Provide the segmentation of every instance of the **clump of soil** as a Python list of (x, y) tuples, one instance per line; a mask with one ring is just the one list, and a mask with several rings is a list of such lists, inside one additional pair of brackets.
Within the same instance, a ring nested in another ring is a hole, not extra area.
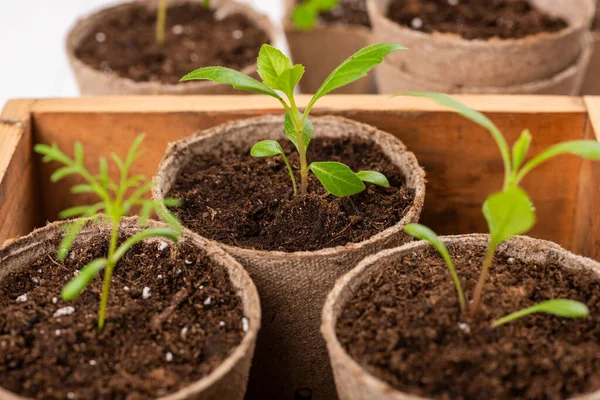
[(199, 3), (188, 3), (168, 7), (164, 44), (157, 44), (155, 40), (156, 13), (141, 5), (128, 10), (103, 21), (84, 39), (75, 51), (76, 56), (85, 63), (96, 69), (140, 82), (155, 81), (175, 84), (186, 74), (198, 68), (214, 65), (222, 66), (240, 70), (255, 63), (262, 44), (269, 43), (268, 35), (243, 15), (235, 14), (220, 20), (215, 19), (215, 12)]
[(227, 271), (213, 263), (195, 247), (184, 243), (176, 246), (163, 241), (147, 241), (132, 248), (118, 265), (114, 272), (105, 329), (100, 333), (96, 327), (102, 279), (100, 274), (77, 300), (65, 303), (60, 296), (62, 288), (76, 272), (93, 259), (106, 254), (108, 245), (106, 238), (99, 238), (85, 246), (77, 245), (62, 265), (54, 260), (55, 254), (45, 254), (19, 273), (11, 273), (0, 282), (0, 386), (20, 395), (40, 399), (102, 399), (129, 400), (160, 397), (178, 390), (212, 372), (243, 339), (243, 310), (241, 301), (229, 280)]
[[(387, 175), (391, 188), (383, 188), (368, 184), (364, 192), (350, 197), (338, 198), (327, 193), (314, 175), (310, 174), (308, 195), (294, 197), (291, 181), (281, 157), (255, 159), (249, 155), (249, 148), (245, 148), (219, 156), (197, 156), (182, 170), (168, 196), (182, 200), (182, 205), (173, 209), (184, 225), (203, 236), (231, 245), (255, 249), (277, 251), (312, 251), (362, 241), (398, 223), (412, 204), (415, 192), (405, 187), (405, 179), (400, 170), (394, 166), (377, 145), (354, 138), (336, 139), (316, 138), (311, 143), (308, 153), (309, 161), (337, 161), (346, 163), (355, 171), (363, 169), (375, 170)], [(299, 170), (299, 158), (291, 143), (285, 142), (283, 147), (295, 171)], [(300, 176), (296, 173), (296, 180), (300, 183)]]
[[(429, 398), (474, 400), (479, 399), (562, 399), (600, 389), (600, 281), (596, 275), (586, 272), (564, 271), (550, 255), (545, 265), (524, 264), (499, 254), (495, 259), (485, 290), (483, 307), (476, 320), (460, 315), (455, 290), (445, 265), (437, 253), (429, 251), (406, 254), (401, 262), (390, 263), (368, 277), (342, 311), (337, 324), (337, 336), (349, 354), (371, 373), (401, 391)], [(581, 301), (589, 307), (591, 315), (585, 319), (571, 320), (543, 314), (532, 315), (495, 329), (490, 328), (491, 321), (507, 314), (552, 298), (565, 298)], [(485, 248), (481, 245), (467, 249), (449, 246), (467, 296), (471, 296), (477, 280)]]
[(554, 17), (536, 8), (533, 4), (526, 0), (392, 0), (388, 9), (388, 17), (397, 23), (419, 31), (430, 33), (437, 32), (457, 34), (468, 40), (497, 38), (504, 39), (516, 39), (545, 32), (552, 33), (560, 31), (568, 27), (568, 23), (562, 18)]

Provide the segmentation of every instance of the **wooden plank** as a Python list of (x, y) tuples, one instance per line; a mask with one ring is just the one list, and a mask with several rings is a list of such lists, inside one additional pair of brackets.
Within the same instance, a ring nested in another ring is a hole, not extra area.
[[(427, 195), (423, 221), (442, 234), (486, 232), (486, 225), (481, 213), (481, 205), (488, 194), (500, 188), (503, 173), (500, 156), (491, 138), (483, 129), (442, 107), (423, 99), (401, 98), (392, 99), (385, 96), (331, 96), (319, 104), (315, 114), (335, 114), (372, 124), (401, 138), (416, 155), (428, 174)], [(263, 96), (213, 96), (209, 97), (156, 97), (92, 98), (38, 101), (33, 108), (36, 139), (45, 143), (56, 141), (62, 148), (71, 149), (76, 140), (82, 141), (88, 152), (96, 157), (114, 151), (123, 153), (136, 135), (143, 131), (149, 134), (145, 145), (147, 152), (135, 172), (153, 176), (167, 143), (228, 120), (281, 111), (276, 101)], [(586, 109), (583, 99), (547, 96), (456, 96), (462, 101), (484, 112), (492, 118), (512, 143), (524, 128), (530, 128), (534, 137), (531, 154), (535, 154), (549, 146), (564, 140), (580, 139), (586, 136)], [(575, 157), (566, 157), (558, 162), (546, 164), (533, 172), (524, 183), (537, 206), (539, 221), (532, 235), (555, 241), (567, 247), (572, 245), (572, 225), (574, 220), (581, 164)], [(40, 171), (46, 216), (52, 220), (61, 209), (84, 201), (85, 197), (51, 196), (50, 193), (64, 193), (75, 181), (68, 179), (58, 185), (49, 185), (50, 172), (57, 166), (41, 166)], [(299, 102), (304, 105), (308, 98), (302, 95)]]
[(40, 218), (35, 166), (32, 154), (32, 136), (30, 118), (32, 105), (36, 102), (32, 100), (14, 100), (7, 103), (0, 118), (0, 244), (9, 239), (29, 233), (36, 226), (40, 224)]
[[(573, 238), (572, 249), (577, 253), (600, 260), (600, 162), (583, 161), (581, 170), (580, 181), (576, 206), (576, 214), (573, 226)], [(587, 107), (589, 122), (586, 127), (586, 139), (593, 139), (600, 140), (600, 97), (585, 97), (584, 100)]]

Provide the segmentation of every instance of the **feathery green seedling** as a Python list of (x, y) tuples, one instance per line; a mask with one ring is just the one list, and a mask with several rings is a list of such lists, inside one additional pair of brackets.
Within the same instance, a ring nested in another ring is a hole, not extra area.
[[(535, 224), (535, 209), (529, 196), (519, 185), (530, 171), (552, 158), (564, 154), (569, 154), (592, 160), (600, 160), (600, 143), (592, 140), (581, 140), (564, 142), (552, 146), (530, 160), (525, 162), (532, 138), (529, 130), (524, 130), (511, 149), (500, 131), (493, 122), (482, 114), (443, 94), (433, 93), (410, 92), (403, 95), (429, 98), (452, 109), (488, 130), (499, 147), (503, 160), (505, 173), (502, 190), (489, 196), (484, 203), (482, 210), (489, 227), (490, 239), (478, 281), (475, 288), (470, 308), (470, 315), (475, 316), (480, 306), (483, 291), (496, 249), (502, 243), (512, 237), (528, 232)], [(551, 312), (555, 310), (557, 315), (577, 317), (581, 316), (582, 303), (561, 301), (545, 303), (543, 307), (535, 307), (512, 314), (502, 321), (508, 322), (533, 312)], [(438, 248), (440, 241), (432, 231), (429, 235), (422, 235), (423, 228), (410, 225), (404, 229), (410, 234), (428, 241)], [(573, 313), (564, 312), (572, 309)], [(576, 307), (568, 307), (577, 303)]]
[[(70, 175), (80, 175), (87, 183), (75, 185), (71, 189), (71, 193), (76, 194), (84, 193), (95, 194), (100, 198), (100, 202), (92, 205), (75, 206), (60, 213), (61, 218), (80, 217), (64, 228), (65, 235), (59, 246), (57, 257), (62, 262), (68, 254), (77, 236), (89, 219), (93, 221), (106, 220), (111, 224), (111, 233), (107, 257), (93, 260), (79, 271), (78, 275), (69, 282), (62, 290), (62, 298), (67, 301), (78, 297), (98, 273), (104, 269), (103, 287), (98, 319), (98, 329), (103, 330), (105, 322), (105, 316), (110, 290), (110, 284), (113, 271), (119, 261), (131, 247), (147, 238), (163, 237), (176, 242), (182, 229), (178, 220), (162, 206), (177, 206), (179, 202), (173, 199), (166, 199), (161, 202), (143, 197), (152, 189), (152, 182), (145, 182), (145, 177), (141, 175), (129, 176), (129, 169), (144, 151), (139, 148), (145, 136), (140, 134), (134, 141), (124, 161), (114, 153), (110, 154), (120, 172), (120, 178), (117, 183), (108, 175), (108, 162), (102, 157), (99, 161), (99, 173), (95, 176), (84, 167), (84, 149), (78, 141), (74, 146), (74, 158), (71, 158), (61, 151), (55, 143), (50, 146), (41, 144), (35, 145), (35, 151), (43, 156), (43, 162), (56, 161), (64, 165), (52, 174), (51, 181), (56, 182)], [(155, 212), (170, 227), (146, 229), (129, 238), (117, 247), (120, 219), (131, 213), (133, 207), (140, 207), (139, 222), (141, 226), (145, 226), (151, 214)]]
[[(337, 162), (318, 162), (308, 163), (306, 153), (313, 134), (313, 126), (308, 117), (315, 103), (328, 93), (364, 77), (371, 69), (382, 62), (384, 57), (392, 52), (406, 49), (402, 46), (390, 43), (378, 43), (363, 48), (342, 63), (328, 76), (309, 102), (303, 113), (299, 111), (294, 96), (294, 90), (304, 73), (304, 67), (299, 64), (293, 65), (290, 59), (279, 50), (267, 44), (262, 45), (257, 62), (259, 75), (262, 79), (262, 83), (240, 72), (222, 67), (207, 67), (196, 70), (183, 77), (181, 81), (198, 80), (210, 80), (215, 82), (228, 84), (238, 89), (269, 95), (277, 99), (283, 106), (285, 110), (284, 131), (299, 153), (300, 163), (300, 194), (305, 195), (307, 190), (308, 172), (312, 171), (328, 192), (336, 196), (349, 196), (365, 190), (365, 182), (385, 187), (390, 186), (387, 178), (381, 173), (374, 171), (361, 171), (355, 174), (347, 165)], [(251, 154), (256, 157), (282, 156), (292, 180), (294, 195), (298, 192), (292, 169), (279, 143), (273, 140), (263, 140), (252, 147)], [(276, 91), (282, 92), (287, 98), (287, 103)]]
[[(155, 35), (155, 39), (157, 44), (163, 44), (165, 40), (165, 32), (167, 13), (167, 0), (159, 0), (156, 17)], [(203, 3), (205, 7), (209, 7), (210, 3), (210, 0), (204, 0)]]
[(293, 23), (298, 29), (305, 30), (311, 30), (315, 25), (320, 13), (328, 12), (335, 8), (339, 2), (339, 0), (305, 0), (294, 8), (291, 18)]

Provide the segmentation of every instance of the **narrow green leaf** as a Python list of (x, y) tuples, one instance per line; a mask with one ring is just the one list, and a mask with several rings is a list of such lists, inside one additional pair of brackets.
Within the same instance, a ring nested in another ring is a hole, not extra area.
[(365, 76), (373, 68), (382, 62), (384, 57), (393, 52), (400, 50), (406, 50), (406, 47), (391, 43), (377, 43), (368, 46), (360, 50), (339, 65), (326, 79), (311, 99), (305, 112), (308, 112), (319, 98), (332, 91), (355, 81)]
[(206, 7), (208, 8), (210, 5), (210, 0), (203, 0), (203, 4), (205, 8)]
[(90, 193), (94, 193), (95, 191), (92, 185), (86, 184), (80, 184), (73, 186), (71, 189), (71, 193), (74, 194)]
[(177, 242), (179, 237), (179, 233), (175, 230), (170, 228), (153, 228), (138, 233), (133, 236), (129, 238), (122, 244), (118, 248), (115, 252), (112, 261), (116, 264), (125, 254), (128, 250), (136, 244), (148, 238), (159, 237), (163, 237), (173, 241), (173, 242)]
[(518, 187), (512, 187), (507, 190), (495, 193), (488, 197), (483, 206), (482, 210), (488, 224), (491, 237), (492, 247), (498, 246), (499, 244), (513, 236), (526, 233), (534, 226), (536, 220), (534, 207), (526, 192), (522, 189)]
[(194, 71), (181, 78), (181, 81), (200, 80), (210, 80), (219, 83), (229, 84), (234, 88), (268, 95), (282, 101), (281, 97), (272, 89), (268, 86), (238, 71), (223, 67), (205, 67)]
[(546, 301), (508, 315), (493, 322), (492, 326), (497, 327), (516, 320), (531, 314), (538, 313), (544, 313), (567, 318), (583, 318), (588, 316), (590, 312), (586, 305), (577, 301), (565, 299), (555, 299), (553, 300)]
[(304, 66), (298, 64), (290, 68), (285, 70), (277, 79), (273, 88), (280, 90), (286, 94), (289, 99), (293, 97), (294, 90), (296, 86), (301, 79), (304, 74), (305, 70)]
[(278, 142), (274, 140), (264, 140), (257, 143), (252, 147), (250, 152), (251, 156), (256, 157), (267, 157), (279, 155), (284, 154), (284, 152), (282, 148)]
[(359, 172), (355, 174), (364, 182), (368, 182), (379, 186), (386, 187), (390, 186), (389, 182), (386, 176), (376, 171), (364, 170)]
[(518, 140), (514, 143), (512, 150), (512, 155), (513, 171), (518, 171), (526, 157), (529, 150), (530, 144), (532, 140), (531, 134), (529, 130), (525, 129), (522, 133)]
[(71, 159), (61, 151), (56, 143), (52, 143), (52, 145), (50, 146), (42, 144), (36, 144), (34, 147), (34, 151), (45, 156), (43, 159), (44, 162), (57, 161), (62, 163), (66, 165), (70, 165), (73, 163)]
[(87, 214), (90, 210), (95, 209), (94, 206), (84, 205), (80, 205), (82, 206), (77, 206), (69, 208), (64, 210), (59, 213), (59, 217), (62, 219), (73, 218), (71, 217), (76, 217)]
[[(294, 124), (288, 112), (286, 112), (284, 120), (284, 130), (289, 140), (293, 143), (296, 148), (300, 151), (298, 144), (296, 132)], [(305, 119), (305, 124), (303, 128), (303, 132), (304, 150), (306, 150), (312, 138), (313, 134), (313, 124), (309, 119)], [(299, 112), (299, 120), (302, 121), (303, 114)]]
[(595, 161), (600, 161), (600, 142), (593, 140), (577, 140), (575, 141), (568, 141), (552, 146), (528, 162), (519, 172), (517, 176), (517, 184), (534, 168), (554, 157), (565, 154), (569, 154)]
[(287, 70), (292, 68), (292, 61), (278, 49), (268, 44), (262, 44), (257, 61), (258, 73), (265, 84), (276, 90), (281, 90), (277, 83), (280, 76)]
[(79, 296), (82, 291), (86, 288), (96, 275), (99, 272), (107, 265), (107, 258), (100, 258), (92, 261), (79, 271), (79, 273), (68, 283), (63, 287), (62, 294), (62, 298), (66, 301), (72, 300)]
[(164, 206), (167, 207), (177, 207), (181, 205), (182, 203), (182, 201), (178, 199), (174, 198), (164, 198), (163, 201)]
[(366, 187), (359, 177), (346, 165), (338, 162), (314, 162), (310, 164), (309, 168), (317, 177), (321, 183), (330, 194), (341, 197), (353, 195), (362, 192)]
[(454, 284), (457, 294), (461, 311), (464, 312), (466, 309), (466, 302), (460, 281), (453, 262), (445, 245), (433, 231), (424, 225), (418, 224), (409, 224), (404, 227), (404, 231), (416, 238), (420, 240), (424, 240), (431, 244), (440, 254), (444, 260), (447, 266)]
[(58, 169), (52, 174), (50, 178), (51, 182), (57, 182), (61, 180), (67, 176), (78, 173), (79, 171), (78, 167), (76, 166), (66, 166)]
[(146, 136), (143, 132), (135, 138), (129, 150), (124, 163), (127, 168), (137, 159), (139, 158), (142, 153), (143, 155), (143, 151), (138, 151), (138, 150)]
[(62, 239), (59, 245), (57, 253), (57, 258), (60, 263), (65, 259), (69, 252), (74, 242), (76, 237), (83, 228), (86, 220), (80, 219), (71, 224), (68, 225), (63, 228), (65, 235)]
[(110, 155), (113, 160), (121, 172), (122, 171), (123, 171), (125, 167), (123, 160), (115, 153), (111, 153)]
[(158, 205), (158, 203), (154, 202), (155, 206), (155, 211), (161, 220), (171, 226), (171, 228), (175, 231), (176, 235), (180, 235), (183, 229), (181, 223), (177, 217), (172, 213), (170, 211), (166, 210)]
[(83, 165), (84, 157), (84, 152), (82, 144), (80, 142), (76, 142), (74, 145), (74, 158), (77, 165)]

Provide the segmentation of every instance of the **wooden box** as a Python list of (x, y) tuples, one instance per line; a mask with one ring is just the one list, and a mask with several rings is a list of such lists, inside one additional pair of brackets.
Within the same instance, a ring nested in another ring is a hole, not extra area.
[[(120, 97), (10, 101), (3, 111), (0, 123), (0, 241), (28, 233), (33, 229), (55, 219), (60, 210), (89, 199), (82, 195), (70, 195), (68, 190), (74, 178), (53, 185), (48, 178), (57, 165), (45, 165), (32, 150), (33, 144), (55, 142), (70, 155), (75, 140), (83, 143), (93, 171), (97, 171), (97, 158), (113, 152), (124, 154), (136, 134), (146, 131), (145, 153), (135, 172), (152, 177), (168, 143), (225, 121), (262, 114), (283, 112), (277, 102), (265, 96), (200, 96), (196, 97)], [(503, 171), (499, 153), (489, 134), (480, 127), (444, 108), (424, 99), (340, 95), (322, 99), (315, 113), (343, 116), (374, 125), (399, 137), (416, 155), (427, 173), (427, 195), (422, 221), (441, 234), (452, 234), (487, 231), (480, 208), (487, 194), (500, 188)], [(600, 164), (563, 155), (535, 170), (524, 182), (537, 207), (538, 223), (530, 235), (554, 241), (577, 253), (600, 259)], [(544, 96), (455, 96), (461, 101), (487, 114), (500, 128), (511, 144), (525, 128), (530, 128), (534, 138), (530, 154), (535, 154), (554, 143), (567, 140), (600, 138), (600, 97), (575, 98)], [(300, 96), (300, 106), (305, 105), (309, 97)]]

